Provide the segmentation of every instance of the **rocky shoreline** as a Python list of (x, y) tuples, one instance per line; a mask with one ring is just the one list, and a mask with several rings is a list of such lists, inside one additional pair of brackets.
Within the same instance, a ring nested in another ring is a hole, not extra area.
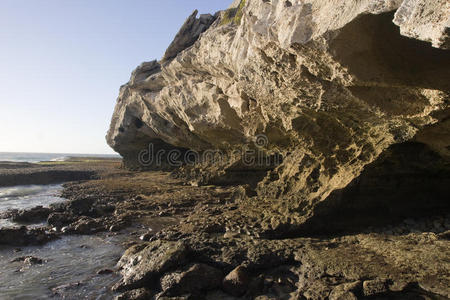
[[(91, 194), (70, 193), (72, 185), (81, 185), (89, 180), (99, 179), (105, 176), (109, 176), (108, 172), (120, 173), (118, 168), (121, 164), (119, 159), (107, 159), (103, 160), (84, 158), (82, 161), (72, 159), (59, 164), (50, 162), (39, 164), (5, 162), (0, 164), (0, 186), (5, 187), (27, 185), (43, 185), (66, 182), (61, 197), (68, 200), (64, 202), (52, 204), (48, 207), (38, 206), (28, 209), (12, 209), (0, 213), (0, 218), (7, 219), (22, 226), (9, 228), (0, 228), (0, 245), (24, 246), (33, 245), (40, 245), (55, 239), (64, 234), (91, 234), (105, 230), (118, 231), (125, 222), (119, 217), (110, 215), (114, 210), (113, 204), (108, 202), (114, 198), (106, 198), (102, 201), (98, 201), (103, 195), (99, 193)], [(45, 223), (45, 225), (37, 227), (26, 225)]]
[(0, 187), (5, 187), (21, 185), (43, 185), (67, 182), (69, 181), (86, 180), (95, 178), (112, 166), (121, 164), (118, 159), (106, 159), (83, 157), (85, 158), (70, 158), (66, 161), (58, 162), (25, 163), (19, 162), (0, 162)]
[[(175, 217), (178, 223), (147, 235), (149, 242), (140, 242), (126, 252), (118, 264), (123, 278), (114, 288), (124, 294), (119, 299), (444, 299), (450, 298), (449, 189), (450, 185), (449, 50), (449, 12), (446, 1), (416, 0), (387, 1), (236, 0), (228, 10), (197, 17), (196, 11), (186, 20), (162, 60), (144, 62), (132, 72), (129, 82), (121, 87), (107, 136), (107, 143), (124, 158), (124, 164), (131, 169), (154, 171), (134, 175), (138, 182), (141, 175), (161, 184), (157, 192), (142, 192), (129, 203), (144, 208), (144, 214)], [(177, 179), (172, 188), (181, 192), (172, 192), (162, 186), (176, 179), (155, 170), (175, 170)]]
[(122, 279), (112, 288), (121, 294), (116, 299), (367, 299), (447, 299), (450, 295), (450, 252), (450, 216), (445, 214), (415, 219), (406, 219), (401, 222), (381, 227), (366, 227), (355, 233), (349, 233), (273, 238), (262, 222), (261, 208), (264, 204), (256, 198), (246, 197), (244, 186), (191, 186), (169, 173), (159, 172), (131, 172), (120, 169), (111, 170), (96, 180), (67, 183), (62, 195), (69, 200), (65, 203), (52, 206), (48, 209), (38, 208), (27, 211), (10, 211), (10, 216), (21, 222), (47, 220), (47, 227), (31, 229), (0, 230), (0, 241), (12, 245), (42, 244), (66, 234), (95, 234), (101, 232), (115, 233), (125, 229), (129, 232), (128, 249), (121, 258), (115, 271), (121, 273)]
[[(121, 88), (106, 139), (109, 145), (122, 156), (125, 169), (119, 167), (120, 162), (74, 162), (61, 164), (6, 166), (0, 172), (0, 185), (39, 184), (66, 181), (62, 195), (68, 201), (50, 206), (4, 212), (3, 216), (22, 223), (43, 222), (43, 226), (0, 229), (0, 244), (20, 246), (45, 243), (66, 235), (126, 235), (125, 251), (113, 272), (122, 278), (112, 286), (117, 300), (178, 300), (379, 299), (450, 299), (450, 293), (450, 90), (450, 39), (448, 3), (444, 0), (361, 0), (357, 1), (275, 0), (236, 0), (228, 10), (197, 16), (197, 10), (189, 16), (162, 59), (142, 63)], [(20, 257), (19, 261), (40, 262), (28, 257)]]

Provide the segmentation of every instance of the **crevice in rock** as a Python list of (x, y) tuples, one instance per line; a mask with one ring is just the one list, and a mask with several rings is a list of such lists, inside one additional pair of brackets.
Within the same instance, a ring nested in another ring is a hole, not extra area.
[(366, 167), (362, 174), (351, 182), (346, 188), (334, 191), (326, 200), (318, 203), (314, 209), (314, 216), (303, 225), (301, 231), (310, 233), (358, 232), (370, 226), (380, 226), (401, 221), (405, 218), (431, 216), (437, 214), (444, 214), (450, 212), (450, 203), (447, 198), (450, 193), (450, 162), (446, 160), (437, 153), (424, 144), (415, 142), (408, 142), (400, 144), (393, 145), (374, 162)]
[(263, 155), (259, 153), (260, 156), (256, 155), (255, 157), (247, 157), (242, 160), (240, 160), (231, 166), (225, 169), (225, 170), (222, 174), (213, 177), (209, 179), (208, 184), (220, 186), (235, 186), (242, 185), (246, 187), (247, 196), (255, 196), (257, 195), (256, 191), (257, 185), (267, 177), (269, 173), (282, 163), (283, 159), (282, 155), (278, 154), (270, 155)]
[(362, 15), (342, 28), (330, 44), (330, 50), (335, 59), (351, 73), (355, 75), (359, 81), (356, 85), (369, 86), (384, 86), (407, 86), (450, 91), (450, 56), (448, 51), (431, 47), (429, 43), (416, 40), (401, 35), (400, 30), (392, 21), (394, 17), (394, 12), (377, 15)]

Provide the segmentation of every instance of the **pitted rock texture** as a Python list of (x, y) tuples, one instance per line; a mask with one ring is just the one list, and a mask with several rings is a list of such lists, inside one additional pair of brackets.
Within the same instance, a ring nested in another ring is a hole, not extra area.
[[(141, 65), (132, 75), (130, 82), (122, 87), (107, 138), (109, 144), (122, 155), (127, 166), (136, 168), (143, 167), (138, 158), (151, 143), (153, 152), (167, 150), (161, 157), (166, 162), (168, 150), (177, 149), (183, 154), (188, 149), (204, 152), (210, 149), (219, 149), (231, 159), (213, 163), (203, 162), (185, 171), (193, 182), (201, 183), (220, 182), (220, 178), (247, 178), (259, 201), (276, 202), (267, 218), (274, 230), (285, 223), (306, 224), (317, 215), (317, 205), (326, 201), (333, 192), (343, 189), (359, 177), (368, 165), (374, 162), (393, 144), (415, 141), (428, 145), (444, 162), (443, 169), (447, 168), (450, 155), (450, 137), (449, 133), (450, 52), (446, 50), (449, 12), (446, 1), (416, 0), (340, 1), (300, 0), (280, 1), (246, 0), (232, 6), (242, 10), (240, 22), (223, 22), (224, 12), (217, 13), (218, 19), (188, 48), (192, 36), (190, 30), (181, 30), (174, 42), (177, 55), (166, 55), (163, 63), (155, 61)], [(230, 155), (236, 149), (255, 149), (254, 138), (262, 133), (268, 140), (257, 148), (269, 157), (282, 156), (281, 164), (269, 164), (264, 167), (243, 163), (243, 157)], [(159, 168), (168, 166), (154, 161), (145, 167)], [(326, 214), (333, 206), (322, 205), (320, 214)], [(192, 15), (187, 22), (202, 23)]]
[(128, 249), (119, 262), (118, 265), (122, 270), (121, 272), (123, 276), (122, 281), (116, 284), (115, 289), (118, 290), (123, 290), (135, 287), (140, 287), (151, 282), (154, 278), (153, 277), (158, 274), (176, 267), (186, 261), (188, 253), (188, 250), (184, 244), (180, 243), (168, 243), (164, 244), (159, 241), (156, 241), (145, 246), (139, 245), (132, 248)]
[(166, 61), (175, 58), (180, 52), (193, 45), (198, 38), (199, 38), (200, 34), (207, 30), (215, 20), (215, 17), (209, 14), (203, 14), (197, 19), (196, 17), (199, 11), (195, 10), (189, 18), (185, 22), (173, 41), (166, 51), (164, 56), (163, 61)]
[(401, 34), (414, 38), (430, 42), (436, 47), (447, 49), (450, 49), (450, 2), (443, 0), (428, 1), (412, 0), (405, 0), (396, 13), (394, 22), (401, 27)]

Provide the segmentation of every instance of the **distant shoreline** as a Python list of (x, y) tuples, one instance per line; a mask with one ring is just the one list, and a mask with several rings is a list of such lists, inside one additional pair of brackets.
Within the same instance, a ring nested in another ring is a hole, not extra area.
[(5, 162), (15, 163), (22, 162), (34, 163), (45, 162), (53, 162), (82, 159), (120, 159), (121, 157), (116, 154), (87, 154), (65, 153), (42, 153), (20, 152), (0, 152), (0, 162), (4, 163)]
[(94, 179), (106, 168), (113, 166), (121, 166), (121, 158), (95, 157), (67, 157), (67, 159), (59, 161), (44, 161), (32, 163), (28, 162), (6, 161), (0, 161), (0, 187), (5, 187), (23, 185), (40, 185), (61, 183), (71, 181)]

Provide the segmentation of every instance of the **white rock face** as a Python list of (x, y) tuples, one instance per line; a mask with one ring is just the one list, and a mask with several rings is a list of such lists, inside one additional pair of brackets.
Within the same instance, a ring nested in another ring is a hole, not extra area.
[(446, 0), (405, 0), (397, 11), (395, 15), (394, 23), (400, 26), (401, 34), (414, 38), (429, 42), (435, 47), (446, 49), (450, 49), (450, 1)]
[[(433, 42), (434, 46), (446, 48), (446, 40), (441, 29), (448, 25), (448, 3), (441, 1), (360, 0), (356, 1), (330, 0), (246, 0), (240, 22), (225, 22), (222, 12), (206, 32), (202, 33), (194, 44), (163, 64), (156, 62), (144, 63), (134, 71), (129, 83), (122, 86), (107, 138), (109, 144), (123, 156), (127, 165), (137, 167), (138, 153), (152, 143), (161, 148), (179, 147), (197, 150), (220, 149), (226, 151), (251, 146), (256, 135), (263, 134), (268, 137), (267, 153), (283, 155), (283, 163), (273, 169), (257, 188), (260, 197), (271, 198), (287, 197), (292, 200), (279, 210), (305, 211), (300, 218), (308, 218), (308, 208), (327, 198), (332, 191), (343, 188), (359, 175), (366, 165), (374, 161), (390, 145), (410, 140), (424, 128), (450, 128), (447, 121), (450, 86), (450, 51), (432, 48), (428, 43), (402, 36), (393, 21), (394, 15), (402, 34)], [(443, 155), (450, 155), (450, 141), (422, 137), (431, 147)], [(202, 170), (214, 170), (214, 174), (224, 174), (237, 160), (217, 166), (207, 166)], [(425, 9), (436, 11), (431, 15), (425, 13)]]

